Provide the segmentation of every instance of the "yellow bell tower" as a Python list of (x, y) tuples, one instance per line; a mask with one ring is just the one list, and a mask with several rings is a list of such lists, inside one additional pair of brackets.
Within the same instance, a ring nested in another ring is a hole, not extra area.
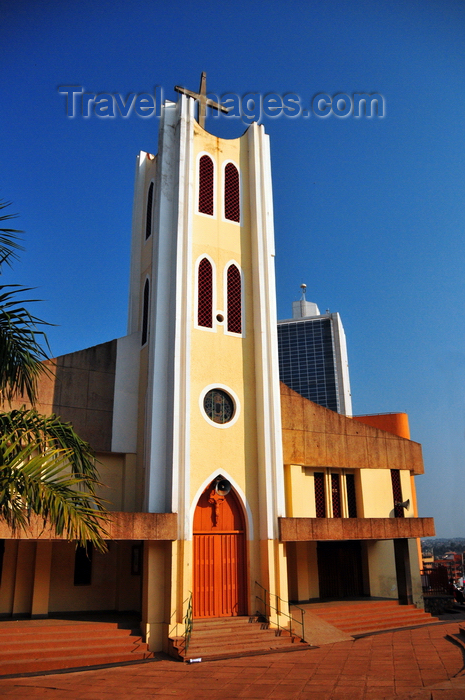
[[(170, 580), (169, 624), (181, 622), (186, 602), (192, 591), (194, 617), (215, 617), (253, 614), (256, 609), (256, 582), (287, 600), (287, 583), (284, 545), (278, 542), (278, 516), (285, 516), (275, 293), (273, 217), (269, 141), (263, 127), (253, 123), (239, 139), (225, 140), (210, 134), (194, 117), (196, 99), (200, 103), (199, 120), (204, 122), (205, 86), (204, 75), (199, 95), (180, 89), (179, 103), (166, 102), (162, 109), (158, 156), (141, 153), (137, 161), (131, 272), (129, 334), (141, 328), (138, 453), (145, 463), (145, 508), (150, 512), (174, 512), (178, 514), (178, 541), (164, 544), (170, 551), (146, 553), (146, 587), (155, 586), (162, 560), (165, 580)], [(154, 611), (148, 602), (144, 614), (147, 634), (153, 637), (164, 636), (168, 612)]]

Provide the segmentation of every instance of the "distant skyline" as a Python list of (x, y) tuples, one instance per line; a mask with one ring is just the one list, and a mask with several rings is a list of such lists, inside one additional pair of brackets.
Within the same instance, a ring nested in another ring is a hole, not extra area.
[[(206, 71), (208, 91), (218, 94), (297, 95), (310, 116), (263, 116), (262, 124), (270, 135), (273, 175), (278, 318), (290, 318), (291, 303), (300, 297), (300, 283), (307, 283), (307, 299), (341, 315), (347, 338), (354, 414), (405, 411), (409, 414), (412, 439), (422, 443), (426, 475), (416, 478), (420, 515), (435, 517), (438, 537), (465, 536), (463, 505), (465, 494), (465, 143), (463, 131), (465, 108), (465, 5), (457, 0), (377, 0), (336, 0), (332, 3), (226, 0), (220, 4), (207, 0), (200, 9), (184, 0), (169, 4), (157, 0), (70, 2), (7, 0), (2, 4), (3, 96), (0, 113), (2, 146), (0, 197), (13, 201), (17, 227), (25, 230), (25, 252), (12, 272), (6, 271), (2, 281), (35, 287), (35, 313), (53, 324), (48, 333), (55, 356), (125, 335), (135, 156), (141, 150), (157, 152), (158, 116), (140, 117), (135, 108), (128, 117), (68, 117), (62, 86), (76, 85), (88, 93), (129, 96), (163, 89), (165, 99), (178, 100), (175, 84), (197, 91), (201, 71)], [(316, 95), (333, 97), (340, 94), (382, 94), (384, 117), (318, 116), (311, 106)], [(221, 137), (236, 138), (248, 127), (240, 117), (207, 118), (206, 128)]]

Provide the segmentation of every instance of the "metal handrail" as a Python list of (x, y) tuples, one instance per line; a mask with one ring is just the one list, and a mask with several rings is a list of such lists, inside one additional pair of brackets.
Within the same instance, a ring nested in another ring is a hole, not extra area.
[[(293, 634), (292, 622), (301, 625), (301, 639), (305, 641), (304, 620), (305, 610), (296, 605), (292, 606), (301, 612), (301, 621), (296, 620), (293, 616), (282, 611), (278, 606), (278, 600), (288, 605), (290, 603), (276, 594), (270, 592), (266, 589), (257, 581), (255, 581), (256, 586), (259, 586), (262, 590), (264, 594), (264, 598), (262, 598), (258, 595), (255, 596), (256, 599), (264, 604), (265, 608), (264, 617), (269, 620), (270, 615), (267, 611), (267, 607), (277, 612), (278, 614), (276, 620), (278, 631), (282, 628), (279, 623), (279, 615), (283, 615), (291, 620), (290, 629), (291, 634)], [(268, 599), (272, 596), (276, 598), (276, 607), (272, 606)]]
[(192, 592), (189, 592), (189, 597), (183, 602), (183, 606), (187, 601), (187, 607), (186, 614), (184, 618), (184, 635), (183, 633), (184, 641), (184, 649), (185, 653), (187, 653), (193, 628), (193, 615), (192, 596)]

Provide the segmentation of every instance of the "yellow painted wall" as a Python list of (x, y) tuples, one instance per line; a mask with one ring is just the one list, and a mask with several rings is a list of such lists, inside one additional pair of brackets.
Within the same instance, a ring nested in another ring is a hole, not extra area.
[(308, 469), (299, 465), (285, 465), (286, 510), (287, 517), (316, 517), (315, 497), (314, 486), (314, 471), (322, 471), (316, 470)]
[(367, 554), (370, 588), (370, 594), (374, 597), (382, 597), (396, 599), (398, 595), (397, 589), (396, 572), (394, 552), (394, 545), (392, 540), (386, 540), (384, 541), (368, 541), (365, 543)]
[[(362, 488), (362, 502), (359, 517), (393, 517), (393, 500), (391, 475), (389, 470), (361, 469), (360, 476)], [(402, 496), (404, 500), (408, 499), (412, 502), (410, 475), (409, 471), (405, 470), (400, 470), (401, 480)], [(407, 510), (404, 509), (404, 517), (414, 517), (413, 507), (412, 506)]]
[(288, 554), (289, 600), (304, 602), (319, 597), (319, 585), (317, 555), (317, 541), (311, 541), (309, 542), (291, 542), (287, 543)]

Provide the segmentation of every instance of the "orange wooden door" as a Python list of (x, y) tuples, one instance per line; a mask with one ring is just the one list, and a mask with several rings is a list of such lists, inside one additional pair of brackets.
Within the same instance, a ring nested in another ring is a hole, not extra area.
[(193, 605), (194, 617), (200, 618), (211, 617), (224, 617), (246, 614), (245, 537), (245, 532), (242, 511), (233, 491), (221, 498), (209, 487), (200, 498), (194, 516), (194, 586)]

